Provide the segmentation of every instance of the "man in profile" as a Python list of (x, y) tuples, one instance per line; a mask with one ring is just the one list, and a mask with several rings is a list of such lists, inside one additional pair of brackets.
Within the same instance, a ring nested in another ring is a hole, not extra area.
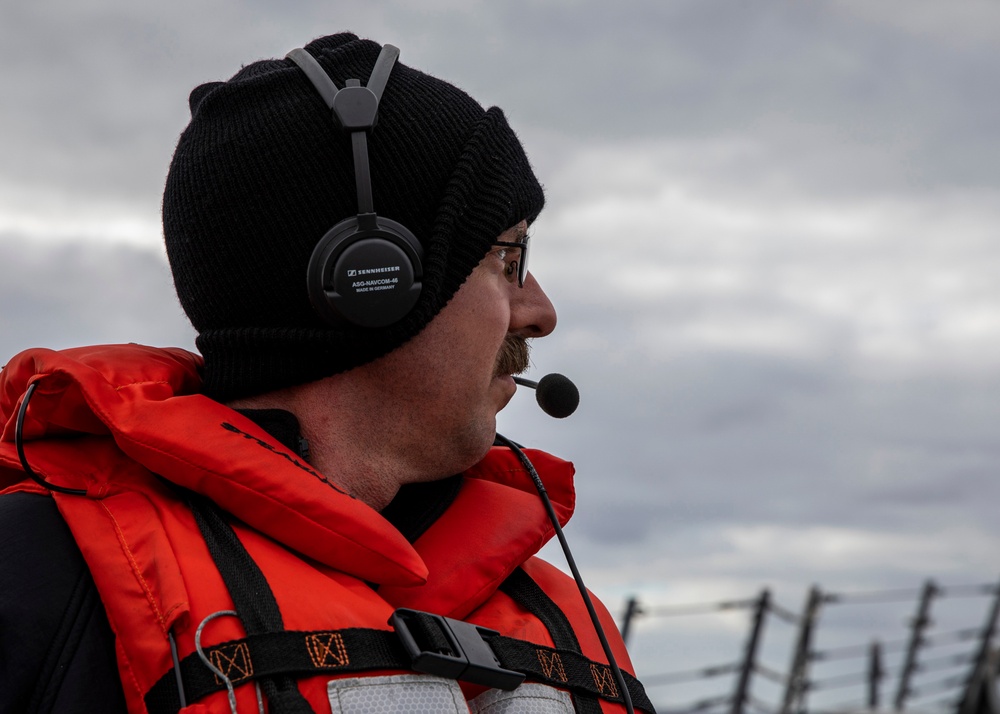
[(543, 193), (517, 138), (499, 108), (485, 109), (456, 87), (397, 62), (395, 49), (342, 33), (316, 40), (287, 58), (250, 63), (227, 81), (202, 84), (190, 94), (191, 122), (180, 137), (163, 192), (164, 237), (179, 299), (196, 330), (199, 354), (134, 345), (24, 351), (0, 372), (0, 488), (0, 693), (0, 711), (267, 712), (624, 712), (623, 681), (641, 709), (651, 712), (611, 618), (598, 602), (597, 611), (625, 679), (617, 677), (574, 582), (534, 555), (555, 531), (531, 474), (535, 469), (560, 522), (573, 511), (572, 465), (544, 453), (494, 445), (497, 414), (515, 394), (514, 375), (527, 369), (528, 342), (555, 329), (556, 311), (527, 267), (528, 230), (543, 207)]

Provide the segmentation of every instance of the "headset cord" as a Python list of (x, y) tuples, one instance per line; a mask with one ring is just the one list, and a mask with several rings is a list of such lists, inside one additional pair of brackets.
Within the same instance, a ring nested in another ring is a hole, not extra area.
[(535, 468), (519, 446), (497, 432), (496, 438), (515, 453), (521, 463), (527, 471), (539, 493), (580, 593), (596, 631), (620, 692), (628, 714), (634, 714), (634, 709), (627, 686), (599, 619), (591, 598), (576, 564), (547, 492)]
[(87, 496), (87, 489), (67, 488), (50, 483), (32, 469), (28, 461), (24, 450), (23, 433), (24, 424), (29, 403), (38, 385), (37, 381), (28, 385), (17, 413), (15, 427), (15, 448), (23, 470), (32, 480), (51, 491), (70, 495)]

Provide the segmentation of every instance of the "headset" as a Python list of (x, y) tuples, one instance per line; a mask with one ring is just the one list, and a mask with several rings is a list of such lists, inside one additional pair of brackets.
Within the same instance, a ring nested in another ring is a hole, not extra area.
[[(365, 88), (356, 78), (347, 80), (345, 88), (339, 90), (314, 57), (303, 49), (293, 50), (286, 55), (302, 69), (325, 101), (341, 128), (351, 133), (358, 200), (358, 216), (341, 221), (328, 231), (315, 247), (306, 273), (310, 300), (320, 316), (335, 326), (345, 322), (369, 328), (385, 327), (402, 319), (415, 305), (421, 290), (423, 249), (413, 234), (399, 223), (376, 215), (373, 207), (366, 135), (377, 123), (379, 100), (400, 50), (392, 45), (384, 45)], [(532, 479), (552, 524), (608, 661), (627, 712), (634, 712), (631, 695), (575, 562), (543, 483), (528, 458), (517, 444), (497, 433), (496, 439), (514, 452)], [(518, 378), (519, 383), (537, 389), (538, 402), (547, 413), (560, 418), (573, 413), (579, 401), (579, 393), (571, 381), (561, 375), (548, 375), (538, 382)]]
[(344, 219), (328, 230), (315, 246), (307, 268), (306, 281), (309, 298), (314, 310), (330, 325), (340, 327), (346, 324), (372, 329), (386, 327), (403, 319), (415, 305), (421, 293), (423, 248), (412, 232), (398, 222), (376, 215), (373, 205), (367, 136), (377, 122), (380, 99), (399, 52), (393, 45), (384, 45), (365, 87), (356, 79), (348, 79), (343, 89), (339, 89), (316, 59), (303, 48), (293, 50), (285, 56), (301, 68), (332, 112), (335, 123), (351, 135), (358, 206), (358, 216)]

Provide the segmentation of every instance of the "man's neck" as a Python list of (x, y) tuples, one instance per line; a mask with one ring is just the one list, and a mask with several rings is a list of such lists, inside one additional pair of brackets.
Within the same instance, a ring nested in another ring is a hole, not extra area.
[[(460, 474), (439, 481), (403, 485), (388, 505), (379, 512), (398, 529), (412, 544), (428, 529), (456, 498), (461, 487)], [(304, 461), (312, 463), (308, 441), (302, 435), (298, 420), (292, 412), (282, 409), (241, 409), (239, 413), (251, 420)]]
[[(456, 472), (437, 467), (427, 456), (426, 449), (415, 448), (413, 444), (414, 430), (412, 425), (399, 424), (373, 410), (362, 408), (348, 390), (338, 388), (336, 376), (308, 384), (230, 402), (227, 406), (242, 411), (252, 410), (257, 413), (278, 410), (290, 413), (297, 422), (298, 436), (308, 444), (308, 460), (310, 465), (348, 493), (377, 510), (381, 510), (390, 503), (403, 484), (439, 480)], [(274, 435), (288, 447), (300, 452), (301, 446), (287, 443), (281, 435)]]

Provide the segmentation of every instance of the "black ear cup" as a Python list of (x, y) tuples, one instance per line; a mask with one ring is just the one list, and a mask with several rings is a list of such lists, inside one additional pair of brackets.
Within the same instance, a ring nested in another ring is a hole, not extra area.
[(307, 269), (307, 290), (312, 307), (325, 321), (337, 327), (347, 323), (367, 328), (382, 328), (399, 321), (413, 308), (419, 297), (422, 284), (422, 246), (409, 230), (397, 222), (377, 216), (372, 206), (371, 180), (367, 146), (368, 134), (377, 123), (379, 101), (400, 50), (386, 44), (381, 51), (366, 85), (362, 87), (357, 79), (347, 80), (345, 88), (339, 89), (314, 57), (301, 48), (292, 51), (286, 56), (301, 68), (332, 112), (335, 122), (351, 136), (358, 201), (358, 215), (341, 221), (326, 233), (315, 247)]
[(401, 320), (416, 304), (422, 285), (422, 246), (407, 229), (395, 221), (366, 214), (356, 218), (345, 219), (328, 231), (315, 247), (307, 271), (307, 289), (312, 306), (322, 318), (333, 325), (348, 323), (367, 328), (382, 328)]

